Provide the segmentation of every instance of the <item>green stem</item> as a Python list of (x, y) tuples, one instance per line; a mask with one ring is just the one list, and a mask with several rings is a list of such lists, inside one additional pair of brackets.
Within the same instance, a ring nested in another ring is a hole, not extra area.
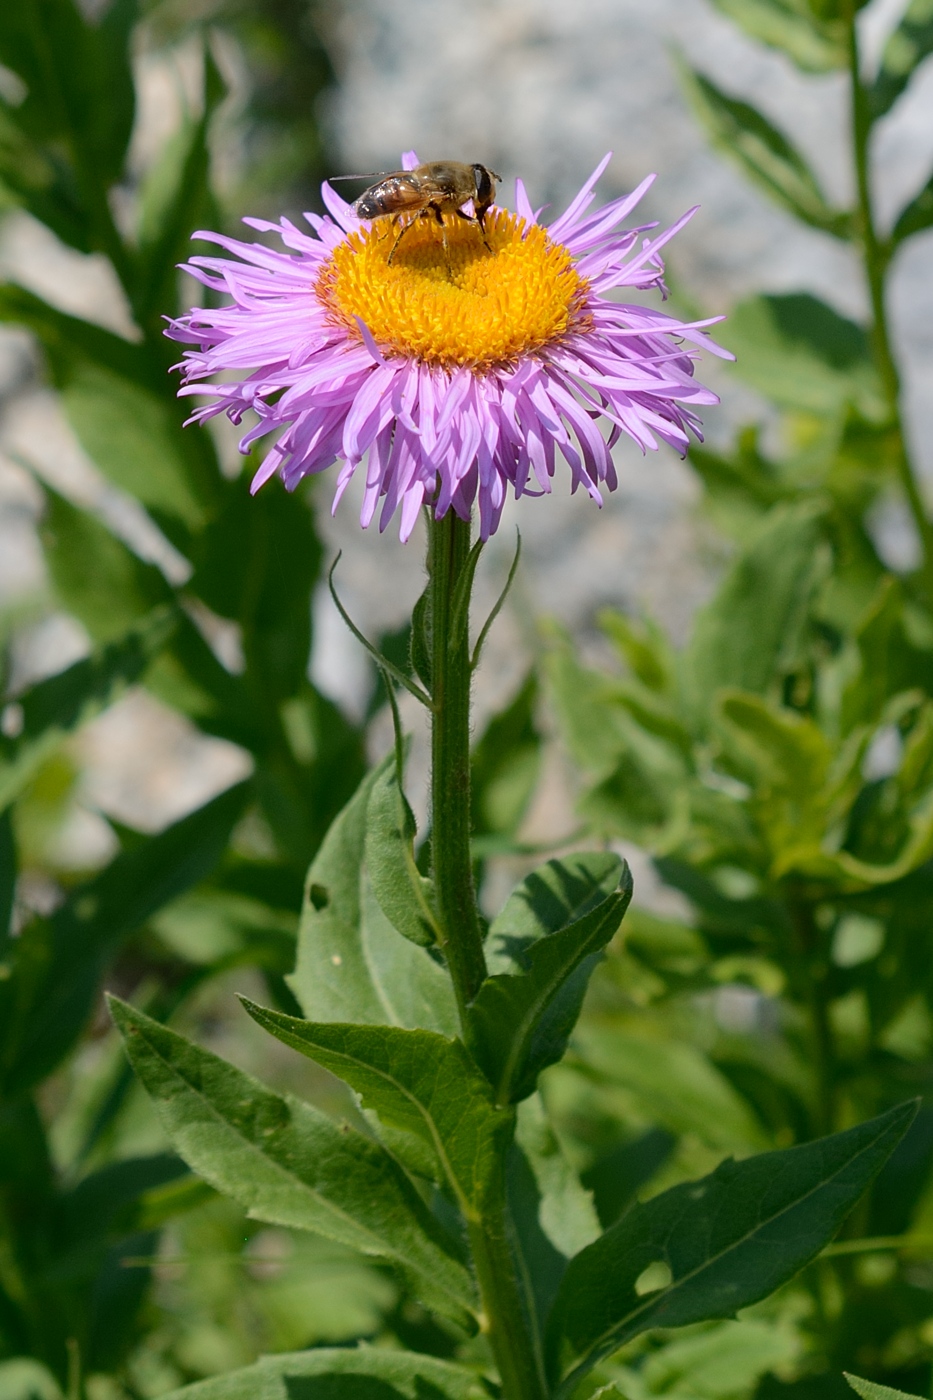
[(429, 521), (430, 621), (432, 642), (432, 859), (439, 914), (444, 935), (444, 950), (456, 995), (462, 1025), (466, 1031), (466, 1013), (487, 973), (472, 875), (470, 792), (470, 663), (468, 629), (464, 628), (457, 643), (451, 643), (451, 616), (454, 594), (470, 550), (470, 525), (450, 510), (441, 521)]
[(508, 1238), (504, 1205), (492, 1219), (488, 1210), (482, 1222), (470, 1227), (470, 1242), (483, 1304), (483, 1329), (487, 1335), (499, 1370), (504, 1400), (546, 1400), (548, 1392), (542, 1355), (533, 1343)]
[(901, 400), (900, 376), (893, 350), (887, 316), (885, 285), (890, 258), (878, 235), (874, 220), (869, 151), (872, 122), (868, 91), (862, 81), (854, 0), (846, 0), (854, 162), (857, 186), (857, 224), (873, 316), (872, 337), (874, 355), (891, 421), (896, 466), (920, 540), (922, 551), (921, 573), (928, 603), (933, 604), (933, 526), (926, 511), (905, 437)]
[[(429, 517), (428, 559), (430, 600), (432, 723), (432, 864), (443, 949), (454, 988), (464, 1037), (468, 1038), (468, 1010), (487, 974), (480, 921), (474, 888), (471, 856), (470, 749), (470, 707), (471, 671), (468, 627), (451, 628), (454, 598), (470, 552), (470, 525), (450, 510), (440, 522)], [(505, 1191), (505, 1160), (501, 1161), (499, 1199), (486, 1205), (481, 1218), (469, 1221), (469, 1236), (482, 1302), (482, 1324), (498, 1366), (505, 1400), (545, 1400), (547, 1389), (540, 1350), (535, 1346), (510, 1244)]]

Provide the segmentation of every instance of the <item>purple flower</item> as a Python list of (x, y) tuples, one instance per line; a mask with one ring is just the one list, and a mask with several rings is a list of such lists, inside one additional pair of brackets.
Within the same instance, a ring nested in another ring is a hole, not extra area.
[(486, 245), (475, 222), (446, 218), (447, 252), (434, 221), (417, 220), (388, 261), (396, 233), (389, 219), (364, 222), (326, 183), (322, 193), (331, 217), (306, 216), (314, 237), (289, 222), (244, 221), (261, 232), (277, 232), (289, 253), (204, 232), (194, 235), (217, 244), (237, 257), (195, 257), (185, 269), (205, 285), (233, 299), (220, 309), (197, 309), (171, 323), (166, 334), (185, 343), (183, 395), (212, 395), (190, 422), (224, 412), (238, 425), (248, 409), (258, 417), (239, 443), (245, 454), (261, 436), (276, 434), (253, 481), (253, 491), (277, 473), (287, 488), (341, 460), (333, 508), (366, 458), (361, 524), (368, 527), (381, 501), (380, 530), (399, 510), (401, 538), (408, 539), (422, 503), (429, 503), (439, 519), (452, 507), (465, 520), (477, 502), (481, 536), (487, 539), (497, 528), (509, 486), (517, 496), (550, 492), (558, 452), (569, 468), (572, 491), (582, 486), (598, 504), (617, 484), (610, 449), (623, 432), (647, 451), (662, 439), (684, 454), (690, 431), (701, 437), (695, 407), (719, 401), (694, 379), (695, 344), (725, 355), (702, 330), (718, 318), (684, 323), (660, 311), (611, 299), (617, 288), (658, 289), (666, 296), (660, 251), (695, 211), (651, 239), (644, 234), (656, 224), (619, 228), (655, 177), (650, 176), (632, 193), (588, 214), (607, 155), (564, 214), (544, 229), (518, 180), (515, 213), (493, 206), (486, 215)]

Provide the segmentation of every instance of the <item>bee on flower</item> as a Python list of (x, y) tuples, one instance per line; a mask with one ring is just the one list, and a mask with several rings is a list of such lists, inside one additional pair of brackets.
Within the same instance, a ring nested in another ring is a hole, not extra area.
[[(198, 422), (224, 411), (238, 425), (250, 409), (257, 416), (239, 443), (245, 454), (258, 439), (275, 435), (253, 480), (253, 491), (278, 474), (288, 489), (339, 462), (333, 509), (365, 460), (361, 524), (368, 527), (378, 511), (381, 530), (399, 513), (401, 538), (408, 539), (423, 504), (440, 520), (450, 509), (466, 520), (477, 508), (482, 539), (496, 531), (507, 495), (549, 494), (560, 456), (574, 492), (581, 486), (597, 503), (618, 484), (610, 450), (623, 433), (647, 452), (664, 440), (682, 454), (701, 427), (696, 409), (719, 400), (694, 377), (696, 346), (731, 359), (705, 332), (719, 317), (687, 323), (655, 308), (615, 300), (620, 288), (665, 292), (661, 251), (696, 210), (651, 237), (655, 225), (621, 226), (655, 178), (649, 175), (632, 193), (590, 212), (607, 155), (563, 214), (543, 226), (518, 180), (514, 213), (497, 205), (483, 184), (482, 215), (451, 203), (457, 192), (421, 205), (399, 230), (363, 197), (348, 205), (327, 182), (322, 190), (328, 216), (306, 215), (310, 234), (283, 218), (278, 224), (249, 218), (250, 227), (279, 235), (286, 252), (204, 231), (194, 236), (217, 244), (233, 257), (193, 257), (184, 270), (231, 301), (220, 308), (195, 309), (170, 324), (166, 334), (186, 344), (181, 394), (211, 397), (191, 417)], [(411, 152), (403, 160), (404, 171), (424, 172), (452, 162), (421, 164)]]

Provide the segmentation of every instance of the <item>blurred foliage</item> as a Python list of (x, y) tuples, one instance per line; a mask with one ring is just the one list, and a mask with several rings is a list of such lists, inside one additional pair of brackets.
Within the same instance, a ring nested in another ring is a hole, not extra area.
[[(695, 449), (689, 457), (704, 486), (704, 507), (732, 544), (731, 560), (713, 599), (696, 615), (688, 644), (676, 653), (652, 621), (606, 609), (597, 621), (616, 665), (596, 670), (558, 628), (548, 634), (547, 691), (564, 742), (581, 778), (579, 813), (594, 836), (631, 842), (650, 854), (671, 913), (665, 917), (635, 908), (593, 985), (571, 1058), (550, 1072), (549, 1102), (605, 1220), (722, 1154), (802, 1141), (864, 1118), (912, 1092), (924, 1097), (920, 1117), (834, 1245), (792, 1284), (737, 1324), (706, 1325), (690, 1337), (637, 1343), (604, 1373), (626, 1395), (843, 1396), (842, 1369), (926, 1395), (933, 1352), (933, 1110), (929, 1105), (933, 1048), (930, 936), (933, 925), (933, 629), (930, 530), (903, 432), (897, 367), (887, 322), (886, 280), (899, 243), (933, 222), (928, 186), (900, 213), (888, 238), (876, 229), (868, 146), (873, 124), (891, 108), (933, 46), (931, 6), (913, 0), (887, 42), (876, 77), (863, 76), (852, 6), (799, 0), (715, 0), (750, 36), (784, 52), (804, 72), (846, 71), (852, 97), (851, 149), (859, 196), (851, 210), (831, 207), (804, 153), (755, 108), (680, 61), (685, 89), (713, 144), (763, 192), (798, 219), (852, 245), (862, 264), (874, 319), (859, 326), (809, 293), (756, 295), (735, 307), (719, 338), (737, 354), (735, 372), (772, 406), (769, 427), (748, 424), (729, 450)], [(915, 561), (893, 573), (879, 549), (879, 519), (906, 496), (903, 554)]]
[[(137, 500), (186, 565), (170, 579), (96, 516), (46, 485), (42, 540), (55, 604), (82, 624), (90, 646), (85, 659), (3, 701), (0, 773), (0, 1396), (106, 1400), (150, 1395), (284, 1351), (363, 1338), (466, 1361), (483, 1355), (448, 1319), (425, 1311), (407, 1274), (319, 1236), (260, 1224), (195, 1177), (167, 1147), (100, 1011), (103, 984), (130, 996), (149, 1016), (209, 1034), (217, 979), (244, 968), (282, 1011), (296, 1011), (303, 964), (291, 984), (306, 867), (365, 772), (366, 723), (353, 723), (308, 680), (312, 601), (322, 555), (309, 499), (270, 488), (251, 501), (245, 479), (226, 470), (208, 432), (182, 432), (161, 318), (176, 306), (190, 229), (223, 220), (210, 166), (218, 121), (236, 121), (243, 151), (227, 205), (313, 207), (325, 159), (319, 105), (334, 79), (312, 8), (295, 0), (153, 0), (140, 14), (131, 0), (85, 10), (70, 0), (24, 0), (0, 9), (0, 205), (28, 212), (71, 249), (109, 259), (134, 319), (129, 339), (67, 313), (13, 283), (0, 287), (0, 319), (29, 329), (79, 442), (108, 481)], [(600, 841), (628, 840), (648, 852), (679, 913), (663, 917), (635, 908), (596, 976), (567, 1060), (544, 1074), (545, 1103), (593, 1204), (541, 1126), (525, 1120), (544, 1203), (576, 1249), (630, 1207), (721, 1162), (846, 1128), (929, 1086), (933, 1048), (933, 631), (930, 529), (916, 507), (884, 307), (884, 280), (901, 242), (933, 226), (933, 175), (882, 236), (873, 225), (867, 141), (933, 48), (928, 0), (911, 0), (871, 80), (860, 76), (852, 5), (838, 0), (714, 0), (752, 38), (781, 51), (805, 73), (848, 72), (853, 96), (852, 161), (861, 182), (853, 209), (833, 207), (805, 155), (755, 107), (683, 65), (686, 90), (713, 143), (788, 213), (859, 251), (873, 298), (874, 323), (858, 326), (809, 294), (755, 296), (737, 307), (720, 337), (738, 356), (736, 371), (774, 406), (778, 435), (749, 424), (730, 450), (693, 452), (709, 512), (735, 548), (730, 568), (679, 654), (651, 622), (608, 611), (599, 622), (618, 665), (596, 671), (555, 628), (544, 663), (475, 743), (473, 801), (477, 867), (517, 844), (540, 771), (539, 689), (581, 774), (580, 818)], [(843, 1391), (842, 1368), (926, 1395), (933, 1347), (933, 1109), (927, 1106), (836, 1244), (777, 1296), (732, 1320), (639, 1336), (593, 1375), (631, 1400), (801, 1400)], [(113, 855), (101, 869), (72, 869), (54, 850), (79, 782), (71, 736), (132, 686), (140, 686), (202, 733), (238, 744), (251, 763), (250, 777), (154, 836), (110, 822)], [(186, 47), (200, 56), (200, 99), (182, 103), (175, 132), (143, 171), (130, 159), (137, 100), (132, 55)], [(892, 574), (876, 547), (878, 513), (906, 491), (918, 537), (919, 566)], [(372, 972), (377, 994), (431, 1000), (432, 970), (412, 944), (391, 976)], [(354, 1112), (324, 1075), (301, 1086), (322, 1109)], [(361, 926), (376, 949), (380, 923), (364, 888)], [(226, 74), (246, 72), (238, 112), (230, 117)]]
[[(306, 205), (324, 161), (316, 103), (333, 76), (308, 7), (294, 3), (136, 6), (120, 0), (89, 15), (70, 0), (29, 0), (0, 14), (0, 60), (10, 78), (0, 99), (0, 198), (5, 208), (25, 210), (77, 253), (104, 253), (119, 279), (135, 324), (129, 339), (66, 312), (15, 283), (0, 287), (0, 319), (31, 330), (76, 438), (107, 481), (139, 502), (185, 564), (166, 573), (134, 550), (101, 517), (40, 481), (46, 499), (41, 534), (53, 606), (75, 617), (88, 635), (88, 657), (5, 700), (0, 750), (0, 1392), (11, 1397), (149, 1395), (278, 1350), (382, 1334), (447, 1343), (393, 1274), (338, 1246), (258, 1226), (192, 1176), (166, 1145), (101, 1014), (101, 984), (129, 993), (156, 1019), (197, 1017), (217, 978), (237, 968), (254, 969), (275, 1005), (297, 1007), (284, 976), (292, 970), (305, 871), (332, 819), (355, 789), (365, 769), (365, 726), (352, 723), (308, 680), (312, 602), (322, 563), (310, 500), (274, 488), (252, 501), (245, 478), (224, 468), (209, 433), (183, 431), (161, 318), (179, 304), (178, 262), (187, 254), (190, 231), (220, 218), (210, 177), (213, 130), (228, 91), (214, 52), (229, 70), (233, 42), (249, 72), (237, 119), (244, 134), (243, 196), (263, 200), (284, 190)], [(155, 836), (109, 821), (112, 858), (101, 870), (74, 869), (55, 841), (80, 804), (72, 735), (136, 685), (205, 734), (231, 741), (248, 756), (252, 776)], [(146, 169), (130, 164), (136, 100), (132, 55), (156, 61), (186, 45), (200, 54), (200, 100), (180, 107), (176, 129)], [(509, 777), (511, 729), (481, 740), (476, 799), (491, 830), (507, 835), (521, 820), (530, 784)], [(525, 688), (517, 703), (526, 775), (538, 746)], [(331, 1106), (334, 1085), (317, 1085), (318, 1100)]]

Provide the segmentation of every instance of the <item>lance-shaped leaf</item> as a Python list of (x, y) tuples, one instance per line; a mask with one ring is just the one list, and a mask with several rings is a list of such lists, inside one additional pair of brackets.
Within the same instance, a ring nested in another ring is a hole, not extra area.
[(17, 736), (0, 738), (0, 808), (4, 807), (19, 793), (62, 739), (111, 705), (126, 687), (140, 678), (153, 658), (167, 645), (177, 625), (174, 611), (161, 606), (118, 641), (100, 648), (62, 672), (36, 684), (16, 699)]
[(843, 1373), (850, 1387), (864, 1400), (921, 1400), (921, 1397), (856, 1376), (849, 1373)]
[(887, 40), (874, 84), (870, 90), (869, 97), (871, 114), (876, 119), (888, 112), (906, 88), (913, 74), (926, 57), (933, 53), (933, 9), (928, 0), (911, 0), (900, 22)]
[(47, 920), (33, 920), (11, 944), (7, 976), (0, 980), (0, 1093), (21, 1093), (52, 1070), (77, 1037), (91, 1013), (106, 961), (124, 937), (139, 928), (154, 912), (201, 881), (217, 865), (252, 790), (248, 782), (233, 787), (172, 826), (117, 856), (101, 873), (72, 891), (69, 897)]
[(114, 1017), (125, 1038), (128, 1054), (180, 1156), (213, 1186), (245, 1207), (252, 1218), (318, 1233), (370, 1255), (383, 1257), (414, 1273), (422, 1282), (426, 1303), (456, 1315), (475, 1306), (474, 1290), (468, 1273), (400, 1167), (380, 1145), (292, 1096), (278, 1096), (258, 1081), (118, 1000), (110, 999)]
[(485, 980), (470, 1010), (473, 1052), (494, 1088), (496, 1102), (502, 1105), (523, 1099), (533, 1092), (540, 1071), (561, 1059), (579, 1014), (589, 978), (603, 950), (618, 929), (632, 896), (632, 880), (627, 865), (621, 865), (618, 889), (580, 918), (532, 943), (523, 956), (524, 970), (517, 974), (497, 974)]
[(507, 1175), (513, 1249), (518, 1265), (517, 1274), (536, 1337), (536, 1349), (543, 1355), (543, 1334), (546, 1321), (570, 1257), (597, 1239), (601, 1232), (591, 1193), (583, 1187), (551, 1129), (539, 1094), (526, 1099), (517, 1109), (515, 1141), (510, 1150)]
[(844, 22), (840, 19), (820, 19), (813, 12), (815, 7), (799, 0), (712, 0), (717, 8), (738, 24), (755, 39), (787, 54), (799, 68), (809, 72), (824, 72), (846, 67), (848, 57)]
[[(725, 341), (737, 357), (736, 367), (740, 377), (783, 410), (836, 420), (851, 406), (863, 417), (880, 426), (886, 422), (888, 410), (866, 330), (808, 293), (755, 296), (737, 305), (730, 316)], [(763, 471), (760, 460), (755, 471)]]
[(385, 915), (403, 936), (418, 945), (429, 946), (439, 941), (431, 883), (418, 872), (414, 854), (415, 821), (401, 787), (395, 763), (384, 767), (373, 784), (368, 804), (365, 857), (374, 894)]
[(697, 116), (706, 129), (714, 146), (740, 165), (746, 175), (773, 199), (807, 224), (842, 238), (848, 237), (850, 215), (827, 205), (815, 176), (805, 159), (792, 143), (752, 106), (726, 95), (709, 79), (681, 63), (679, 67), (683, 86)]
[(203, 467), (203, 446), (192, 446), (182, 436), (175, 407), (161, 395), (95, 363), (79, 364), (62, 391), (62, 404), (83, 448), (112, 483), (136, 496), (147, 508), (160, 514), (167, 523), (173, 520), (194, 531), (204, 526), (213, 485)]
[(359, 1094), (364, 1107), (373, 1110), (389, 1127), (410, 1133), (431, 1149), (467, 1220), (478, 1220), (487, 1202), (502, 1192), (501, 1161), (513, 1129), (513, 1113), (496, 1107), (489, 1084), (477, 1068), (461, 1042), (432, 1032), (391, 1027), (308, 1022), (243, 1001), (248, 1013), (269, 1032), (343, 1079)]
[(624, 862), (615, 854), (602, 851), (577, 853), (566, 858), (552, 860), (533, 871), (513, 892), (489, 929), (487, 957), (491, 974), (521, 973), (527, 954), (537, 941), (566, 928), (590, 912), (618, 890), (623, 880)]
[(374, 783), (395, 763), (392, 755), (366, 776), (352, 799), (334, 820), (308, 873), (298, 938), (297, 966), (288, 981), (308, 1020), (400, 1025), (437, 1031), (449, 1037), (457, 1033), (458, 1018), (449, 977), (427, 950), (400, 936), (376, 901), (368, 875), (363, 871), (367, 808)]
[(203, 215), (213, 213), (209, 179), (208, 133), (213, 115), (228, 90), (210, 52), (207, 48), (204, 55), (203, 111), (197, 121), (188, 119), (172, 141), (168, 142), (143, 185), (138, 232), (139, 254), (139, 286), (135, 298), (135, 309), (142, 325), (158, 308), (173, 305), (172, 275), (178, 262), (184, 259), (192, 229), (211, 227)]
[(925, 230), (933, 225), (933, 175), (921, 190), (903, 210), (899, 216), (892, 231), (892, 243), (896, 245), (915, 234)]
[[(791, 1149), (758, 1155), (738, 1163), (729, 1159), (703, 1180), (681, 1184), (628, 1211), (612, 1228), (570, 1262), (549, 1320), (549, 1358), (554, 1377), (567, 1370), (557, 1395), (567, 1396), (585, 1372), (624, 1343), (649, 1328), (679, 1327), (705, 1320), (725, 1318), (769, 1295), (813, 1259), (830, 1239), (907, 1130), (916, 1112), (916, 1103), (906, 1103), (848, 1131)], [(646, 1293), (644, 1274), (653, 1265), (667, 1283)]]
[(129, 54), (131, 30), (136, 14), (135, 0), (116, 0), (101, 14), (86, 18), (74, 0), (27, 0), (0, 8), (0, 60), (24, 80), (28, 92), (15, 110), (18, 121), (32, 136), (68, 150), (80, 170), (92, 172), (98, 189), (115, 182), (121, 172), (134, 118), (134, 90)]
[(55, 382), (61, 387), (80, 364), (88, 362), (144, 385), (154, 383), (160, 367), (152, 363), (145, 348), (89, 321), (67, 314), (27, 289), (15, 283), (0, 284), (0, 321), (27, 326), (40, 341)]
[(267, 1356), (248, 1367), (212, 1377), (172, 1392), (163, 1400), (335, 1400), (339, 1396), (341, 1400), (488, 1400), (488, 1391), (474, 1371), (429, 1356), (375, 1347), (351, 1348), (314, 1348), (296, 1353)]
[[(40, 536), (47, 565), (58, 597), (67, 611), (79, 619), (97, 644), (115, 641), (157, 606), (172, 603), (172, 590), (159, 568), (139, 558), (90, 512), (80, 508), (45, 485), (46, 509)], [(94, 569), (88, 569), (88, 559), (94, 559)]]

